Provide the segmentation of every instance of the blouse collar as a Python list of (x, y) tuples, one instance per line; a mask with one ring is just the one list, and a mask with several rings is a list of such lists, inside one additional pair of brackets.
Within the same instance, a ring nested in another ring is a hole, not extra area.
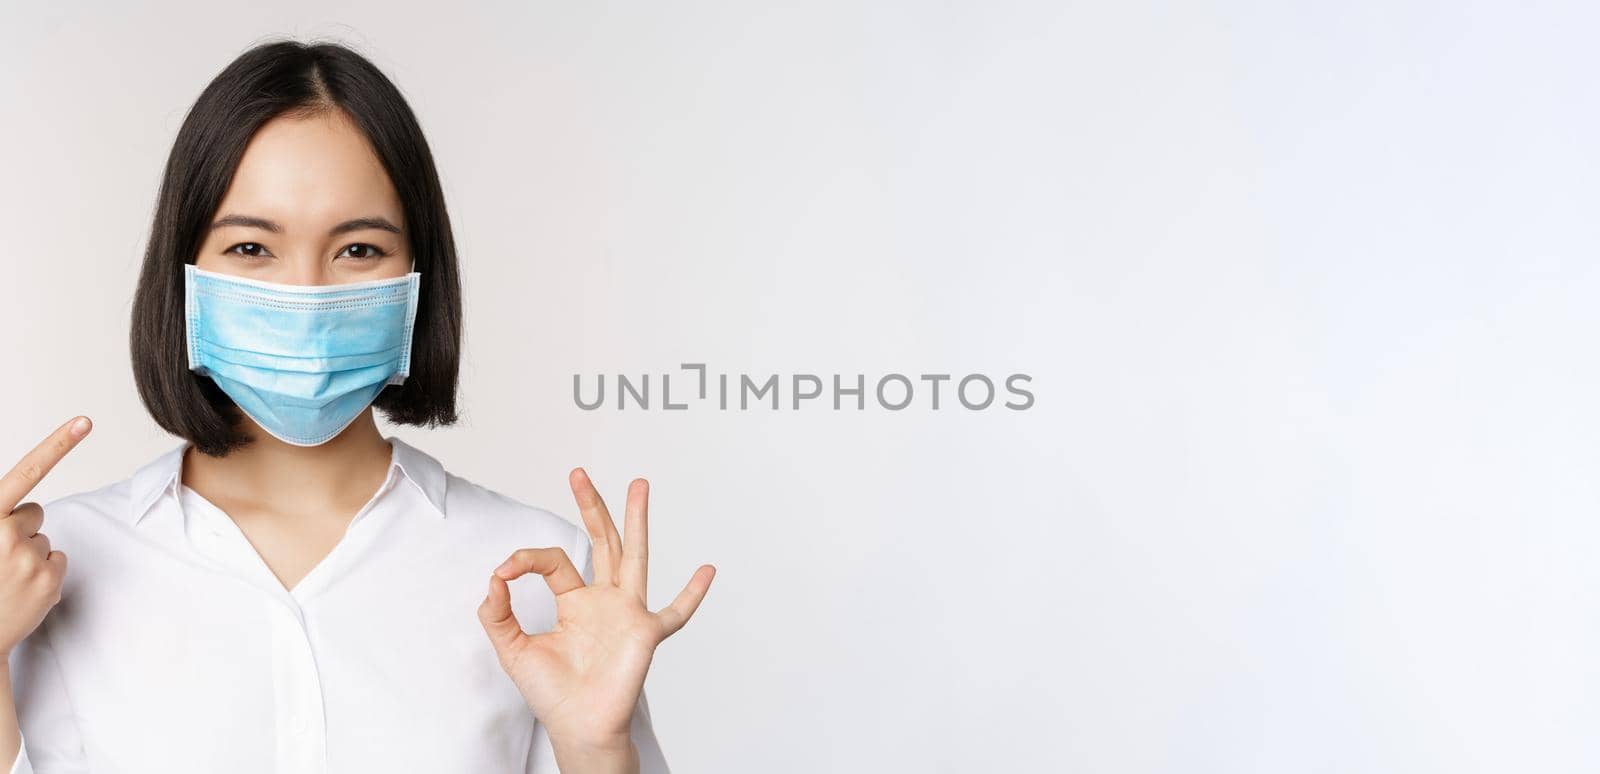
[[(184, 453), (190, 444), (186, 441), (137, 469), (131, 478), (130, 503), (130, 518), (136, 525), (163, 494), (176, 489)], [(394, 436), (389, 436), (385, 438), (392, 446), (390, 469), (395, 468), (423, 494), (441, 519), (445, 514), (446, 474), (442, 465), (437, 459)]]

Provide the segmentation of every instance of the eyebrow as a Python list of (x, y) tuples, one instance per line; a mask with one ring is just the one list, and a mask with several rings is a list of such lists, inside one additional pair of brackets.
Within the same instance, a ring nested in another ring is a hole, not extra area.
[[(371, 229), (381, 230), (399, 234), (401, 229), (382, 216), (368, 216), (348, 220), (335, 226), (329, 230), (330, 237), (350, 232)], [(210, 225), (210, 230), (231, 226), (247, 227), (261, 229), (275, 234), (282, 233), (284, 229), (274, 221), (254, 216), (238, 214), (230, 214), (219, 218)]]

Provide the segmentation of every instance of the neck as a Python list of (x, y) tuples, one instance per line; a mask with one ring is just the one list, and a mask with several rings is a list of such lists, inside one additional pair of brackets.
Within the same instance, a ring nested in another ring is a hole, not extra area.
[(182, 482), (213, 502), (232, 501), (317, 512), (352, 502), (364, 502), (380, 486), (386, 475), (392, 452), (390, 444), (380, 435), (370, 407), (335, 438), (317, 446), (301, 447), (279, 440), (244, 416), (244, 427), (253, 439), (249, 444), (218, 458), (199, 453), (192, 446), (185, 451), (181, 476)]

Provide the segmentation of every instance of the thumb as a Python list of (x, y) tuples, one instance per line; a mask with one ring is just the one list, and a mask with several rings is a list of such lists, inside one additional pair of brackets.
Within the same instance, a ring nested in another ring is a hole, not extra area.
[(479, 619), (496, 650), (500, 651), (509, 646), (525, 635), (512, 609), (508, 584), (503, 578), (492, 574), (488, 594), (478, 609)]

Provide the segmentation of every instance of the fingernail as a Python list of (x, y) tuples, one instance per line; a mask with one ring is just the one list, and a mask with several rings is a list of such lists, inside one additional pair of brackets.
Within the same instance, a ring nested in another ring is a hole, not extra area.
[(85, 417), (78, 417), (69, 428), (69, 432), (75, 437), (80, 437), (86, 434), (90, 428), (90, 421)]

